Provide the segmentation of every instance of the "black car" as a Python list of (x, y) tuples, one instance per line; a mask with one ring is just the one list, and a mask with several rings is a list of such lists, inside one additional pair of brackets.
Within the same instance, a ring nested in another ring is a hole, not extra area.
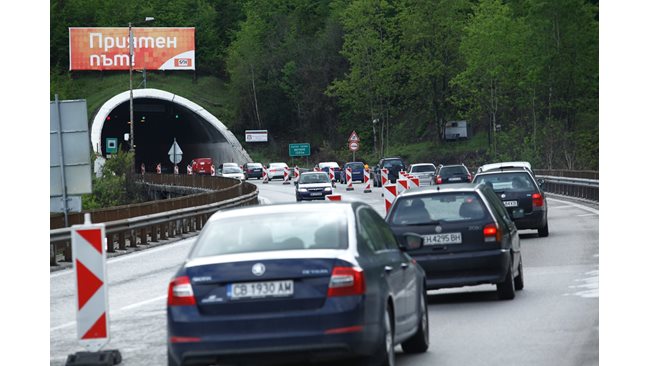
[(388, 169), (388, 178), (391, 183), (395, 183), (398, 178), (399, 180), (399, 171), (406, 171), (406, 165), (402, 159), (398, 157), (392, 157), (390, 158), (382, 158), (378, 163), (373, 169), (373, 183), (374, 187), (382, 187), (381, 173), (381, 169)]
[(510, 218), (503, 204), (492, 190), (485, 184), (464, 183), (418, 188), (405, 191), (396, 198), (386, 218), (387, 222), (398, 236), (412, 231), (424, 237), (424, 247), (407, 252), (425, 269), (427, 280), (427, 289), (435, 289), (485, 284), (496, 284), (498, 297), (502, 299), (513, 299), (516, 291), (524, 288), (522, 258), (520, 248), (520, 240), (516, 226)]
[(261, 163), (245, 163), (243, 166), (243, 170), (245, 177), (246, 180), (250, 178), (255, 178), (259, 179), (262, 178), (263, 174), (263, 167)]
[(435, 184), (454, 183), (467, 183), (472, 182), (472, 175), (464, 164), (457, 164), (453, 165), (440, 165), (437, 170), (435, 180)]
[(300, 175), (299, 179), (295, 183), (295, 189), (296, 201), (320, 199), (318, 200), (325, 200), (326, 196), (332, 194), (332, 183), (327, 172), (305, 172)]
[(537, 230), (540, 237), (545, 237), (549, 235), (547, 215), (548, 208), (545, 195), (537, 181), (535, 179), (532, 171), (524, 167), (502, 167), (497, 169), (484, 171), (477, 174), (474, 178), (474, 183), (485, 183), (491, 186), (491, 187), (506, 207), (511, 218), (515, 223), (518, 229), (533, 229)]
[[(245, 208), (217, 211), (206, 223), (185, 261), (171, 279), (168, 290), (167, 313), (167, 333), (168, 365), (252, 364), (287, 363), (303, 365), (313, 361), (352, 359), (354, 365), (395, 365), (395, 345), (400, 344), (405, 353), (427, 352), (429, 344), (428, 309), (426, 296), (424, 270), (412, 260), (389, 227), (371, 206), (358, 202), (341, 202), (250, 206)], [(422, 237), (408, 233), (402, 240), (411, 248), (422, 247)]]

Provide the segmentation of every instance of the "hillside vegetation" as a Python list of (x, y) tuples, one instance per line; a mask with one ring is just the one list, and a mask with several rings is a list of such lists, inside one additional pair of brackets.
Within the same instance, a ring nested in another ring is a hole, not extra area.
[[(214, 0), (142, 1), (122, 2), (115, 0), (62, 1), (51, 0), (51, 94), (57, 93), (61, 99), (85, 98), (91, 112), (113, 95), (128, 89), (128, 73), (68, 72), (68, 27), (126, 26), (129, 21), (154, 15), (156, 27), (173, 26), (196, 27), (196, 73), (147, 73), (147, 86), (166, 90), (194, 100), (215, 115), (240, 137), (245, 129), (268, 129), (272, 140), (266, 145), (245, 146), (255, 158), (287, 158), (287, 142), (311, 142), (314, 159), (348, 161), (351, 157), (345, 142), (352, 129), (358, 132), (363, 145), (356, 158), (374, 163), (380, 156), (401, 155), (410, 161), (465, 162), (469, 165), (498, 160), (528, 160), (539, 168), (598, 169), (598, 8), (596, 0), (442, 0), (438, 1), (396, 0), (252, 0), (240, 1)], [(449, 143), (441, 139), (445, 121), (469, 120), (474, 132), (471, 140)]]

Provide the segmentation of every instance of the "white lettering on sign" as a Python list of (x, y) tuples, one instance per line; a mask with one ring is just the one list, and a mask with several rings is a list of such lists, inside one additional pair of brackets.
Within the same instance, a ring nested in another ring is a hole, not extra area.
[[(89, 44), (91, 49), (96, 48), (94, 47), (101, 48), (106, 52), (114, 48), (127, 48), (129, 45), (128, 36), (120, 37), (104, 37), (102, 33), (89, 33)], [(158, 37), (156, 38), (148, 36), (150, 37), (133, 37), (133, 48), (177, 48), (177, 37)]]

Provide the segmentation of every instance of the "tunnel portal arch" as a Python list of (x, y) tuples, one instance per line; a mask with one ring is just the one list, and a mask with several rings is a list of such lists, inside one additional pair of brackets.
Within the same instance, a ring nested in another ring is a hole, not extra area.
[[(241, 165), (252, 160), (231, 131), (216, 117), (199, 105), (189, 99), (163, 90), (149, 88), (133, 90), (135, 130), (135, 154), (136, 166), (144, 163), (148, 172), (153, 170), (156, 164), (161, 163), (164, 171), (170, 171), (173, 167), (167, 155), (175, 137), (183, 152), (183, 158), (179, 164), (181, 168), (195, 158), (204, 157), (211, 157), (216, 165), (226, 162), (235, 162)], [(128, 150), (128, 142), (123, 142), (123, 134), (129, 132), (128, 117), (130, 94), (128, 90), (112, 97), (101, 106), (93, 119), (91, 130), (91, 142), (95, 153), (106, 156), (106, 137), (117, 138), (123, 150)]]

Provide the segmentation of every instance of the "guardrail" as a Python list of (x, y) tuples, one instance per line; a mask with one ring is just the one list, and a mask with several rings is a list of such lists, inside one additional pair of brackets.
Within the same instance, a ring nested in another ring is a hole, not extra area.
[(563, 195), (595, 201), (599, 201), (599, 181), (592, 179), (571, 178), (542, 175), (537, 175), (536, 178), (544, 180), (543, 190), (546, 192)]
[[(210, 216), (216, 211), (232, 207), (257, 204), (258, 190), (256, 186), (245, 182), (239, 182), (226, 188), (167, 200), (157, 201), (158, 205), (152, 208), (153, 202), (137, 205), (130, 205), (123, 208), (114, 208), (109, 210), (109, 215), (104, 212), (95, 212), (91, 214), (93, 223), (103, 222), (106, 226), (107, 242), (107, 252), (112, 253), (117, 249), (125, 250), (171, 238), (190, 232), (201, 230)], [(57, 266), (59, 257), (63, 256), (63, 261), (68, 262), (72, 261), (70, 227), (61, 227), (50, 230), (50, 266)], [(223, 183), (211, 177), (212, 181), (205, 185), (216, 187), (223, 187)], [(164, 178), (157, 177), (154, 184), (160, 185), (165, 183)], [(182, 181), (186, 184), (197, 183), (199, 179), (191, 181)], [(110, 216), (113, 220), (101, 220)], [(115, 219), (119, 213), (122, 217)], [(133, 213), (140, 213), (136, 217)], [(156, 209), (161, 211), (151, 212)]]

